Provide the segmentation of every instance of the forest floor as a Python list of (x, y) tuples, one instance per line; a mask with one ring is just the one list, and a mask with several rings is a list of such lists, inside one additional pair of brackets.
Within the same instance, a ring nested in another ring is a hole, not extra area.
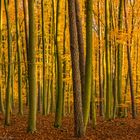
[[(11, 126), (8, 126), (4, 127), (4, 118), (0, 113), (0, 140), (78, 140), (78, 139), (74, 137), (73, 129), (74, 129), (72, 117), (64, 117), (63, 122), (63, 127), (59, 129), (54, 128), (53, 125), (54, 121), (54, 117), (53, 115), (43, 116), (39, 114), (37, 116), (37, 132), (33, 134), (28, 134), (27, 131), (27, 122), (28, 118), (26, 113), (24, 116), (14, 115), (11, 116)], [(140, 117), (136, 119), (131, 119), (131, 117), (125, 118), (117, 119), (110, 121), (103, 121), (102, 118), (98, 117), (96, 129), (93, 129), (91, 125), (88, 126), (85, 138), (79, 139), (80, 140), (140, 140)]]

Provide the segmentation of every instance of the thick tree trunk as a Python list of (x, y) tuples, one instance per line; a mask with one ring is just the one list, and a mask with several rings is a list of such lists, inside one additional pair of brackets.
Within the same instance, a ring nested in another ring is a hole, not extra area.
[(82, 106), (81, 89), (81, 82), (80, 75), (79, 58), (79, 54), (77, 32), (76, 22), (75, 5), (75, 1), (73, 0), (68, 0), (69, 17), (70, 26), (70, 47), (71, 53), (72, 65), (72, 69), (73, 85), (74, 102), (74, 113), (75, 129), (75, 135), (76, 137), (80, 137), (84, 136), (85, 132), (84, 133), (84, 128), (82, 112)]

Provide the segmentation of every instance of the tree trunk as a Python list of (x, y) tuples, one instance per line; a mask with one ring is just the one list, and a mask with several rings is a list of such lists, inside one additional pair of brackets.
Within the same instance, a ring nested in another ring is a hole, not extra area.
[(102, 61), (102, 57), (101, 42), (101, 28), (100, 17), (101, 19), (100, 14), (100, 3), (99, 0), (97, 5), (98, 11), (98, 37), (99, 51), (99, 88), (100, 102), (100, 114), (102, 117), (104, 113), (103, 112), (103, 88), (102, 73), (102, 63), (103, 65)]
[(76, 19), (77, 31), (78, 39), (79, 53), (79, 57), (80, 69), (81, 83), (82, 89), (81, 87), (82, 93), (82, 103), (83, 105), (84, 98), (85, 92), (84, 94), (85, 90), (85, 61), (84, 46), (83, 32), (82, 29), (82, 19), (80, 15), (81, 12), (80, 7), (79, 0), (75, 0), (76, 14)]
[(91, 94), (91, 90), (92, 76), (92, 64), (93, 58), (92, 60), (93, 47), (92, 36), (93, 38), (92, 33), (93, 35), (92, 30), (93, 15), (92, 17), (93, 11), (93, 0), (87, 0), (86, 3), (86, 7), (87, 5), (86, 10), (86, 60), (85, 77), (85, 93), (86, 93), (84, 97), (83, 108), (83, 116), (85, 131), (86, 129), (89, 117), (90, 109)]
[(43, 52), (43, 115), (46, 115), (47, 113), (47, 82), (46, 75), (47, 77), (46, 68), (46, 56), (45, 58), (46, 54), (46, 49), (45, 45), (46, 47), (45, 42), (45, 32), (44, 17), (44, 0), (41, 0), (41, 4), (42, 14), (42, 38)]
[[(122, 46), (123, 48), (122, 44), (119, 43), (118, 46), (118, 72), (117, 76), (118, 88), (118, 107), (119, 105), (118, 110), (118, 116), (121, 117), (122, 113), (121, 105), (122, 101), (122, 59), (123, 55), (122, 57), (123, 52), (121, 51), (123, 51)], [(121, 0), (119, 1), (119, 5), (118, 20), (118, 31), (120, 35), (122, 32), (122, 27), (123, 13), (123, 0)]]
[[(65, 12), (64, 25), (63, 39), (63, 56), (65, 56), (66, 52), (66, 34), (67, 24), (66, 20), (67, 16), (67, 1), (65, 0)], [(65, 116), (65, 93), (66, 85), (66, 81), (63, 81), (63, 116)], [(63, 78), (65, 79), (66, 77), (66, 58), (63, 62), (63, 76), (64, 74)]]
[(56, 23), (56, 52), (57, 68), (57, 91), (56, 106), (55, 122), (54, 126), (58, 128), (59, 127), (61, 127), (62, 123), (62, 117), (63, 101), (63, 73), (62, 58), (61, 48), (62, 46), (60, 41), (59, 40), (61, 36), (60, 37), (60, 32), (62, 16), (62, 7), (63, 3), (62, 3), (63, 1), (62, 0), (58, 0), (57, 3), (57, 8)]
[[(29, 56), (28, 54), (29, 50), (29, 32), (28, 17), (28, 4), (27, 0), (23, 0), (23, 5), (24, 19), (24, 26), (25, 34), (26, 48), (26, 52), (27, 56), (26, 54), (27, 60), (28, 62)], [(28, 63), (26, 66), (26, 76), (27, 74), (26, 83), (26, 104), (28, 107), (29, 103), (29, 94), (28, 79)]]
[(69, 28), (70, 32), (70, 48), (71, 52), (72, 66), (72, 70), (73, 86), (74, 103), (74, 122), (75, 120), (74, 132), (76, 137), (81, 137), (85, 135), (84, 128), (82, 112), (82, 106), (81, 89), (81, 85), (80, 72), (79, 61), (78, 40), (76, 22), (75, 5), (75, 1), (73, 0), (68, 0), (69, 19), (70, 24)]
[(8, 74), (7, 81), (6, 96), (6, 108), (5, 121), (5, 125), (10, 125), (10, 114), (11, 100), (10, 101), (11, 97), (11, 72), (12, 66), (11, 68), (11, 63), (12, 55), (11, 57), (12, 47), (11, 39), (10, 28), (11, 28), (10, 25), (9, 9), (8, 5), (7, 0), (4, 0), (6, 14), (7, 26), (8, 43)]
[[(2, 12), (3, 12), (2, 9), (2, 0), (0, 0), (0, 63), (4, 62), (2, 60), (2, 21), (3, 17)], [(3, 101), (3, 95), (1, 91), (2, 91), (2, 80), (0, 83), (0, 111), (4, 114), (5, 113)], [(0, 78), (2, 78), (2, 70), (3, 64), (1, 64), (0, 67)]]
[(30, 36), (29, 41), (29, 59), (28, 63), (29, 69), (29, 76), (28, 74), (29, 80), (29, 113), (28, 118), (29, 116), (28, 123), (28, 130), (29, 132), (34, 133), (36, 130), (36, 109), (37, 105), (36, 90), (36, 56), (35, 39), (35, 21), (34, 17), (35, 19), (34, 10), (34, 0), (28, 0), (29, 8), (29, 36)]
[(105, 0), (105, 50), (106, 66), (106, 119), (109, 120), (110, 118), (110, 110), (111, 102), (110, 98), (111, 92), (111, 80), (110, 65), (110, 50), (109, 46), (110, 48), (109, 43), (109, 1), (107, 0)]
[[(131, 64), (132, 66), (131, 62), (130, 49), (129, 45), (129, 41), (127, 38), (127, 53), (128, 65), (128, 69), (130, 81), (130, 85), (131, 97), (131, 102), (132, 116), (134, 118), (136, 118), (135, 104), (134, 91), (134, 87), (132, 73), (132, 68)], [(124, 8), (125, 20), (125, 24), (126, 32), (128, 35), (128, 25), (127, 20), (126, 5), (126, 0), (124, 2)]]
[(19, 25), (19, 18), (18, 20), (19, 14), (18, 10), (19, 8), (19, 4), (18, 0), (15, 0), (15, 15), (16, 29), (16, 42), (18, 57), (18, 96), (19, 100), (18, 98), (19, 102), (19, 114), (22, 115), (23, 115), (23, 110), (22, 95), (22, 74), (21, 59), (21, 51), (20, 42), (19, 38), (20, 40), (19, 36), (20, 38)]

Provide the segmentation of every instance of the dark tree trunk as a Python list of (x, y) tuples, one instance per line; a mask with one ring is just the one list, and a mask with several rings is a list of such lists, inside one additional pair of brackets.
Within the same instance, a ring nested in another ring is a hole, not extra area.
[(80, 12), (79, 0), (75, 0), (76, 14), (76, 18), (77, 32), (78, 38), (79, 52), (79, 57), (80, 69), (81, 83), (82, 89), (81, 87), (82, 93), (82, 104), (84, 99), (85, 85), (85, 63), (84, 48), (84, 42), (83, 38), (82, 25), (80, 14), (81, 10)]
[(75, 128), (75, 136), (80, 137), (84, 136), (84, 128), (82, 112), (82, 107), (81, 90), (81, 83), (80, 76), (79, 59), (79, 52), (78, 47), (77, 30), (76, 23), (75, 6), (75, 1), (73, 0), (68, 0), (69, 17), (70, 26), (70, 47), (71, 51), (72, 65), (72, 69), (73, 85), (74, 102), (74, 112)]

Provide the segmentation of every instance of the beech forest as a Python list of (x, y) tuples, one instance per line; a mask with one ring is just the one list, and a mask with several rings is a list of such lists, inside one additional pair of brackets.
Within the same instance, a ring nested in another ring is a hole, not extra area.
[(140, 140), (140, 46), (140, 0), (0, 0), (0, 140)]

